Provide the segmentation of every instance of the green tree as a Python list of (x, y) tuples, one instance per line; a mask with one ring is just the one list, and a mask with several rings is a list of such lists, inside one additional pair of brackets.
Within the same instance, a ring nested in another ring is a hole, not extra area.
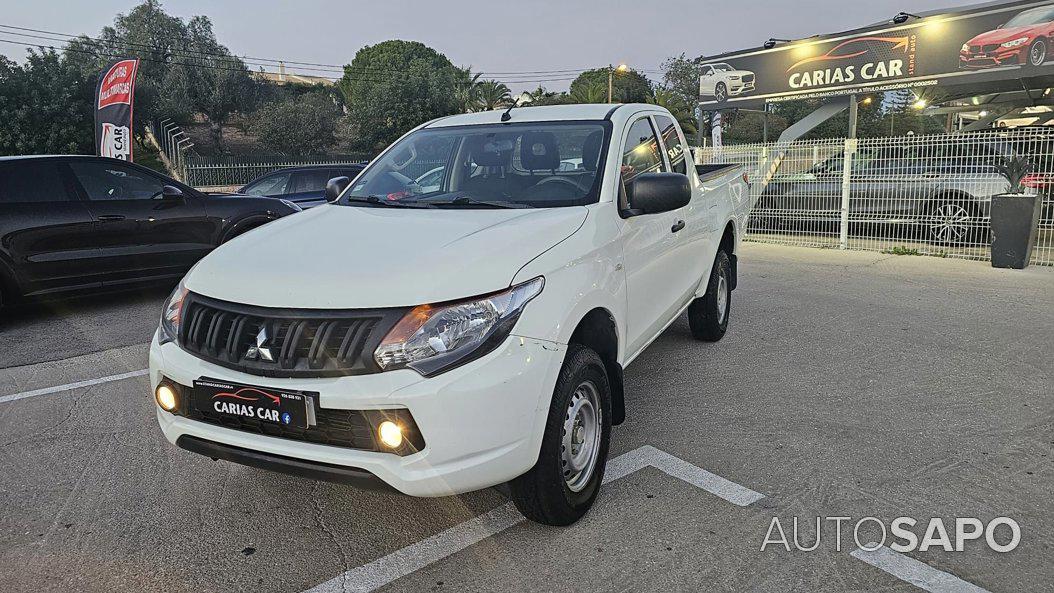
[(51, 51), (30, 51), (22, 66), (0, 55), (0, 108), (4, 121), (0, 129), (0, 155), (35, 154), (90, 153), (94, 152), (94, 122), (91, 107), (94, 97), (95, 79), (84, 74), (77, 64), (70, 61), (66, 55)]
[[(652, 83), (643, 75), (631, 68), (624, 72), (613, 72), (613, 101), (623, 103), (640, 103), (647, 102), (653, 97)], [(577, 76), (570, 86), (570, 93), (573, 98), (576, 94), (580, 97), (593, 95), (593, 88), (600, 86), (604, 91), (603, 100), (587, 102), (607, 102), (609, 68), (605, 67), (586, 71)]]
[(673, 115), (680, 125), (686, 136), (690, 136), (696, 134), (697, 128), (694, 113), (694, 104), (689, 103), (682, 98), (677, 92), (665, 87), (659, 87), (655, 89), (654, 96), (649, 102), (665, 108)]
[(466, 113), (475, 111), (478, 107), (480, 96), (480, 81), (481, 73), (473, 73), (470, 67), (455, 67), (455, 87), (454, 92), (456, 105), (459, 112)]
[(702, 58), (690, 59), (683, 53), (676, 57), (669, 58), (662, 63), (661, 68), (663, 72), (663, 87), (680, 98), (684, 102), (694, 106), (699, 101), (699, 84), (700, 78), (699, 67)]
[(485, 80), (479, 83), (478, 90), (479, 90), (478, 103), (479, 110), (486, 111), (509, 105), (512, 99), (509, 87), (503, 83), (493, 80)]
[(359, 128), (358, 140), (363, 150), (375, 150), (388, 145), (408, 130), (428, 120), (458, 112), (459, 108), (455, 90), (458, 71), (445, 56), (418, 42), (392, 40), (359, 49), (351, 63), (344, 67), (345, 73), (339, 84), (350, 115)]
[(323, 153), (336, 143), (336, 131), (341, 112), (331, 93), (315, 91), (295, 98), (289, 98), (265, 105), (252, 115), (250, 128), (260, 141), (270, 148), (282, 154), (293, 156), (313, 155)]
[(573, 85), (568, 98), (571, 103), (603, 103), (607, 102), (607, 88), (606, 83), (602, 84), (598, 81), (594, 81), (589, 84), (581, 84), (576, 87)]

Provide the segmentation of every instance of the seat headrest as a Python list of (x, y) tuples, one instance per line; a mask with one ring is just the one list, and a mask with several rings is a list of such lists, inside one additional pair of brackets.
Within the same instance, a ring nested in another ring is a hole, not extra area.
[(598, 163), (602, 146), (604, 133), (600, 129), (589, 134), (583, 144), (582, 157), (582, 164), (584, 169), (590, 171), (596, 171), (598, 167)]
[(486, 136), (476, 136), (471, 139), (470, 151), (473, 160), (477, 165), (489, 167), (508, 166), (514, 145), (511, 139), (488, 135)]
[(523, 168), (529, 170), (557, 170), (560, 165), (560, 159), (558, 146), (555, 135), (551, 132), (543, 131), (525, 132), (521, 138), (520, 155), (520, 160)]

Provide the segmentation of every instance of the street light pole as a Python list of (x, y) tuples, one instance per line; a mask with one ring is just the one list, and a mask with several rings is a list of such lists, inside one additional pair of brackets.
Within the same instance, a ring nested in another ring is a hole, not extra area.
[(608, 89), (607, 103), (612, 103), (613, 93), (613, 74), (614, 70), (613, 65), (609, 64)]

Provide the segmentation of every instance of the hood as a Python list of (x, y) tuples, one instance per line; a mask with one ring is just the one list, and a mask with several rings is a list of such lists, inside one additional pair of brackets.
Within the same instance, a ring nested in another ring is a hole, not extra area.
[(186, 286), (192, 292), (227, 301), (261, 306), (320, 309), (375, 308), (408, 306), (466, 298), (506, 288), (523, 265), (580, 229), (588, 213), (585, 207), (541, 209), (403, 209), (326, 205), (280, 219), (224, 244), (200, 261), (186, 277)]
[(1016, 39), (1030, 36), (1030, 31), (1032, 27), (1024, 26), (1026, 27), (1016, 27), (1005, 29), (998, 29), (985, 32), (978, 35), (968, 41), (968, 45), (980, 45), (999, 44)]

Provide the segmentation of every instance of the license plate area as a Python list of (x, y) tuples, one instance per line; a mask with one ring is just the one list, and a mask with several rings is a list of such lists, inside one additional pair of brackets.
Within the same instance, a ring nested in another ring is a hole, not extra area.
[(192, 397), (192, 407), (203, 413), (256, 421), (266, 424), (303, 429), (314, 423), (314, 401), (317, 394), (305, 392), (242, 384), (207, 378), (202, 378), (194, 381)]

